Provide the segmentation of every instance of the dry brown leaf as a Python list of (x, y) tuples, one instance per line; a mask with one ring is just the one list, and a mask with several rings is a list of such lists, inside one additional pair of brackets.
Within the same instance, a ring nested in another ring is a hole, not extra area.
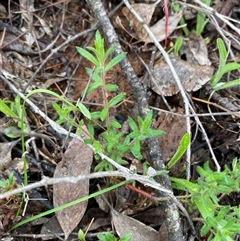
[[(69, 144), (68, 148), (64, 154), (64, 160), (58, 163), (53, 177), (76, 176), (88, 174), (89, 175), (93, 157), (93, 153), (91, 149), (84, 143), (74, 138)], [(85, 196), (89, 194), (89, 180), (85, 180), (76, 184), (70, 183), (61, 183), (54, 185), (53, 190), (53, 198), (54, 208), (64, 204), (80, 198)], [(86, 209), (87, 205), (87, 201), (85, 201), (57, 212), (56, 214), (59, 222), (63, 230), (65, 235), (65, 239), (67, 239), (71, 233), (78, 224), (82, 218)]]
[[(142, 39), (148, 36), (148, 35), (144, 28), (143, 27), (142, 23), (139, 22), (132, 14), (128, 9), (129, 8), (125, 7), (121, 10), (129, 22), (130, 26), (131, 27), (133, 28), (137, 35), (138, 39)], [(133, 4), (131, 5), (132, 7), (136, 12), (143, 20), (148, 26), (150, 22), (154, 11), (156, 6), (155, 4), (145, 4), (141, 3), (139, 4)]]
[[(166, 19), (165, 17), (160, 20), (154, 25), (151, 27), (150, 28), (150, 29), (154, 35), (158, 42), (160, 42), (170, 35), (176, 28), (182, 16), (182, 11), (178, 12), (180, 13), (175, 13), (172, 15), (168, 17), (168, 27), (167, 36), (165, 35), (166, 33), (166, 27), (165, 25)], [(151, 43), (154, 41), (150, 38), (151, 37), (147, 35), (144, 39), (140, 39), (146, 43)]]
[(14, 141), (6, 143), (0, 143), (0, 169), (1, 171), (9, 167), (10, 164), (12, 160), (11, 154), (12, 148), (16, 145), (19, 140), (15, 140), (17, 141)]
[(203, 38), (201, 37), (203, 36), (198, 36), (191, 34), (190, 34), (188, 38), (184, 40), (182, 47), (181, 45), (180, 53), (181, 55), (185, 54), (187, 61), (191, 63), (202, 65), (211, 65), (211, 63), (208, 57), (208, 50)]
[[(160, 112), (159, 116), (156, 123), (155, 124), (155, 128), (166, 131), (166, 134), (160, 138), (159, 137), (159, 141), (162, 151), (162, 155), (164, 162), (167, 162), (173, 156), (177, 149), (180, 141), (182, 137), (186, 132), (186, 123), (185, 119), (180, 117), (180, 116), (173, 115), (166, 113)], [(180, 114), (184, 114), (182, 108), (178, 108), (178, 109), (173, 112), (175, 112)]]
[[(122, 11), (124, 15), (128, 20), (131, 27), (133, 28), (136, 33), (136, 37), (135, 37), (135, 33), (130, 35), (134, 37), (146, 43), (150, 43), (154, 41), (151, 39), (141, 23), (134, 17), (126, 7), (124, 7)], [(142, 4), (133, 4), (132, 7), (136, 12), (144, 21), (145, 23), (149, 26), (152, 16), (156, 6), (155, 4), (144, 4), (140, 3)], [(165, 33), (165, 27), (166, 29), (165, 23), (166, 19), (165, 17), (161, 19), (157, 22), (157, 23), (150, 27), (150, 29), (154, 35), (156, 39), (160, 42), (166, 38)], [(182, 15), (182, 11), (178, 12), (180, 13), (175, 13), (168, 18), (168, 30), (167, 37), (174, 31), (179, 22)]]
[[(57, 216), (54, 216), (44, 223), (41, 229), (41, 234), (43, 235), (42, 240), (48, 240), (56, 238), (56, 236), (60, 233), (62, 233), (62, 228), (61, 228), (59, 223), (56, 217)], [(43, 236), (46, 235), (46, 237)]]
[(142, 223), (137, 220), (130, 217), (122, 214), (113, 209), (111, 211), (112, 218), (117, 234), (121, 237), (129, 233), (132, 233), (132, 236), (131, 241), (160, 241), (160, 237), (158, 232), (154, 229)]
[[(206, 84), (212, 76), (213, 72), (213, 66), (206, 66), (196, 65), (183, 60), (171, 53), (169, 56), (175, 70), (182, 84), (186, 91), (190, 92), (199, 90), (202, 86)], [(171, 96), (177, 94), (179, 91), (177, 84), (167, 63), (165, 62), (159, 62), (154, 66), (153, 73), (157, 86), (153, 83), (151, 83), (151, 87), (156, 93), (161, 94), (165, 96)]]

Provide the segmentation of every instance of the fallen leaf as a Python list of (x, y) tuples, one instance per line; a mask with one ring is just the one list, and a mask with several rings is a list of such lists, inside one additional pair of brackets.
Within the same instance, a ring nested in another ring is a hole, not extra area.
[[(44, 236), (40, 239), (44, 240), (48, 240), (56, 238), (59, 233), (63, 233), (63, 231), (56, 217), (57, 216), (54, 216), (44, 223), (41, 229), (41, 234)], [(47, 237), (44, 237), (45, 236)]]
[[(91, 149), (84, 143), (76, 139), (72, 139), (69, 144), (68, 148), (64, 154), (64, 160), (58, 163), (53, 177), (76, 176), (88, 174), (89, 175), (93, 157), (93, 153)], [(76, 184), (70, 183), (61, 183), (53, 185), (53, 198), (54, 208), (64, 204), (80, 198), (85, 196), (89, 194), (89, 180), (85, 180)], [(64, 209), (56, 213), (58, 220), (63, 230), (65, 235), (65, 239), (67, 239), (71, 233), (78, 224), (82, 218), (86, 209), (87, 205), (87, 201), (85, 201)]]
[(185, 54), (186, 58), (189, 63), (192, 63), (202, 65), (211, 65), (211, 63), (208, 57), (208, 50), (203, 38), (201, 37), (203, 36), (197, 36), (193, 34), (190, 34), (188, 38), (186, 38), (182, 45), (180, 49), (180, 53), (181, 55)]
[(0, 143), (0, 169), (1, 171), (7, 169), (9, 166), (12, 160), (11, 154), (12, 148), (20, 141), (18, 140), (14, 141), (5, 143)]
[[(161, 19), (156, 23), (156, 24), (151, 27), (150, 28), (150, 29), (157, 40), (159, 42), (160, 42), (166, 38), (165, 34), (166, 30), (165, 31), (166, 26), (165, 25), (166, 19), (165, 17)], [(167, 37), (175, 30), (182, 16), (182, 11), (178, 12), (180, 13), (175, 13), (169, 16), (168, 19), (168, 28)], [(151, 43), (154, 41), (150, 38), (151, 37), (147, 35), (145, 38), (141, 39), (143, 42), (147, 43)]]
[[(165, 24), (166, 18), (164, 17), (157, 22), (157, 23), (152, 26), (149, 26), (154, 11), (156, 6), (156, 4), (145, 4), (141, 3), (139, 4), (133, 4), (131, 5), (132, 7), (136, 12), (144, 21), (146, 25), (150, 27), (150, 29), (154, 35), (158, 42), (160, 42), (166, 38), (165, 34), (165, 30), (166, 26)], [(136, 38), (141, 41), (147, 43), (152, 43), (153, 41), (149, 36), (145, 29), (143, 27), (142, 23), (137, 20), (128, 9), (129, 8), (124, 7), (122, 11), (124, 15), (128, 20), (129, 21), (129, 25), (133, 28), (136, 34), (130, 34), (135, 38)], [(182, 15), (182, 11), (178, 12), (180, 13), (175, 13), (168, 17), (168, 30), (167, 37), (174, 31), (180, 20)]]
[(158, 232), (154, 229), (135, 219), (128, 216), (122, 214), (113, 209), (111, 209), (112, 220), (117, 233), (119, 237), (121, 237), (127, 234), (132, 233), (132, 236), (131, 241), (160, 241), (160, 237)]
[[(156, 6), (155, 4), (146, 4), (140, 3), (138, 4), (133, 4), (131, 5), (132, 7), (136, 12), (143, 20), (148, 26), (150, 22), (154, 11)], [(148, 35), (144, 28), (143, 27), (142, 23), (139, 22), (132, 14), (128, 9), (129, 8), (125, 7), (122, 10), (122, 11), (124, 15), (127, 19), (129, 21), (130, 27), (132, 27), (136, 33), (138, 39), (142, 39), (148, 36)]]
[[(159, 142), (162, 150), (162, 155), (164, 162), (166, 162), (171, 159), (177, 150), (180, 141), (182, 137), (186, 132), (186, 123), (185, 118), (178, 116), (162, 112), (159, 112), (159, 115), (154, 125), (156, 129), (163, 130), (167, 133), (159, 138)], [(178, 108), (173, 112), (180, 114), (184, 114), (184, 112), (182, 108)], [(179, 173), (181, 169), (180, 167), (179, 167), (178, 168)]]
[[(175, 70), (185, 90), (189, 92), (193, 92), (198, 90), (209, 81), (213, 74), (213, 66), (205, 66), (193, 64), (183, 60), (174, 54), (170, 54), (169, 56)], [(153, 69), (153, 74), (155, 78), (156, 83), (150, 83), (151, 87), (158, 95), (162, 94), (165, 96), (171, 96), (177, 94), (179, 91), (179, 89), (171, 71), (167, 63), (162, 61), (156, 64)]]

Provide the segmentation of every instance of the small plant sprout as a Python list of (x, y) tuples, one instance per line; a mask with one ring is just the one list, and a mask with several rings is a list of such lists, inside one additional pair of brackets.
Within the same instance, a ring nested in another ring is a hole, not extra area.
[(219, 53), (219, 66), (217, 71), (212, 77), (210, 80), (210, 84), (213, 89), (216, 90), (220, 90), (228, 88), (235, 86), (240, 85), (240, 79), (233, 80), (228, 82), (220, 82), (223, 75), (230, 72), (230, 71), (237, 70), (240, 68), (240, 64), (235, 62), (227, 63), (226, 64), (227, 58), (227, 51), (224, 43), (222, 39), (218, 37), (217, 42), (217, 46)]

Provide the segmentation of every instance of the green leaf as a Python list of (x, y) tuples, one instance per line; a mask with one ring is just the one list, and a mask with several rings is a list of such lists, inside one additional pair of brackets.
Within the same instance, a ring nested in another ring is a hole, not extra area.
[(206, 195), (200, 195), (202, 196), (197, 195), (197, 198), (195, 200), (195, 204), (196, 204), (198, 209), (201, 214), (201, 215), (206, 221), (207, 217), (214, 217), (214, 207), (212, 202), (210, 198)]
[(121, 124), (119, 122), (112, 120), (110, 122), (110, 126), (118, 129), (121, 128)]
[(106, 60), (110, 54), (112, 54), (116, 48), (115, 46), (110, 46), (108, 50), (107, 50), (105, 54), (105, 58), (104, 61), (106, 61)]
[(121, 93), (115, 96), (110, 100), (108, 104), (108, 108), (112, 107), (116, 105), (122, 101), (125, 97), (126, 95), (126, 93)]
[(132, 237), (132, 233), (128, 233), (130, 234), (127, 234), (118, 240), (121, 241), (130, 241)]
[(80, 47), (76, 47), (77, 51), (85, 58), (95, 65), (95, 66), (99, 66), (99, 63), (97, 59), (90, 53), (86, 50)]
[(169, 171), (177, 162), (183, 155), (187, 149), (191, 142), (191, 137), (189, 133), (185, 133), (181, 140), (180, 141), (178, 148), (176, 152), (169, 162), (168, 161), (167, 168)]
[(102, 146), (100, 142), (95, 140), (92, 145), (93, 148), (95, 153), (102, 152), (103, 151)]
[(217, 90), (225, 89), (240, 85), (240, 79), (238, 79), (228, 82), (223, 82), (216, 84), (216, 86), (212, 89)]
[(87, 90), (83, 92), (85, 95), (88, 95), (101, 86), (102, 86), (102, 83), (100, 82), (95, 82), (91, 84), (90, 84), (87, 89)]
[(106, 232), (108, 233), (102, 234), (98, 234), (97, 236), (99, 240), (100, 241), (117, 241), (117, 239), (113, 234)]
[(143, 124), (142, 126), (139, 122), (139, 125), (140, 129), (144, 131), (149, 129), (152, 123), (152, 120), (153, 112), (151, 109), (147, 114), (147, 115), (144, 120), (143, 123)]
[(119, 54), (115, 57), (108, 63), (104, 69), (104, 72), (106, 72), (116, 65), (124, 59), (126, 55), (126, 53), (122, 53), (120, 54)]
[(78, 235), (78, 239), (81, 241), (85, 241), (86, 240), (85, 237), (84, 233), (81, 228), (80, 230), (79, 228)]
[(94, 41), (97, 52), (96, 50), (96, 56), (101, 66), (104, 64), (105, 58), (104, 40), (101, 36), (101, 35), (99, 31), (100, 30), (97, 30), (95, 36), (95, 41)]
[(91, 112), (91, 119), (99, 119), (100, 118), (101, 112), (99, 111), (94, 111), (96, 112)]
[(134, 131), (139, 131), (138, 128), (138, 127), (135, 122), (131, 117), (128, 117), (127, 121), (131, 130)]
[(227, 53), (227, 51), (224, 43), (222, 39), (221, 38), (217, 38), (217, 46), (219, 53), (220, 61), (224, 61), (224, 63), (226, 63)]
[(0, 111), (6, 115), (12, 117), (12, 118), (17, 117), (18, 117), (5, 103), (1, 98), (0, 101)]
[(52, 101), (52, 105), (55, 110), (57, 111), (58, 115), (61, 115), (62, 113), (62, 108), (59, 106), (61, 105), (59, 105), (54, 101)]
[(80, 102), (79, 101), (76, 105), (79, 109), (82, 114), (87, 118), (91, 120), (91, 114), (87, 108), (86, 109), (85, 105)]
[(217, 221), (220, 221), (225, 218), (225, 217), (230, 209), (230, 206), (222, 206), (220, 210), (215, 218)]
[(149, 129), (144, 132), (147, 137), (147, 138), (152, 137), (156, 137), (161, 136), (167, 133), (163, 132), (165, 131), (159, 130)]
[(86, 125), (89, 127), (87, 128), (90, 135), (90, 136), (94, 137), (95, 132), (93, 124), (88, 123), (90, 124)]
[(174, 47), (174, 51), (175, 55), (179, 56), (177, 55), (179, 55), (179, 51), (181, 47), (183, 42), (183, 38), (182, 37), (178, 37), (175, 43)]
[(171, 182), (176, 183), (183, 187), (188, 189), (191, 194), (198, 193), (199, 189), (199, 188), (198, 184), (193, 183), (187, 180), (178, 178), (170, 177)]
[(233, 63), (228, 63), (223, 66), (222, 70), (223, 74), (225, 74), (229, 72), (234, 70), (238, 70), (240, 68), (240, 64), (235, 62), (231, 62)]
[(209, 231), (211, 229), (211, 225), (210, 227), (206, 222), (202, 228), (201, 227), (200, 234), (201, 236), (205, 236)]
[(104, 107), (101, 112), (100, 116), (100, 120), (103, 121), (106, 119), (108, 112), (108, 107)]
[(136, 158), (139, 160), (143, 159), (142, 158), (142, 156), (140, 152), (141, 147), (140, 142), (137, 138), (134, 142), (132, 147), (131, 148), (131, 152), (134, 156)]
[(117, 91), (118, 90), (118, 86), (114, 84), (109, 84), (105, 85), (104, 89), (107, 91), (112, 91), (110, 92)]
[(206, 223), (213, 228), (218, 229), (218, 226), (220, 226), (218, 222), (217, 223), (216, 219), (210, 216), (209, 216), (207, 217), (206, 218)]

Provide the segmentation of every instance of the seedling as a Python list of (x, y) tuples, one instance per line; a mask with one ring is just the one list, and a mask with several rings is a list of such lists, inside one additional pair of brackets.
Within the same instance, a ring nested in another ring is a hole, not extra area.
[(240, 64), (235, 62), (227, 63), (226, 64), (227, 58), (227, 51), (224, 43), (222, 39), (218, 37), (217, 42), (217, 46), (219, 53), (219, 66), (217, 71), (212, 77), (210, 80), (210, 84), (213, 89), (216, 90), (220, 90), (228, 88), (239, 85), (240, 83), (240, 79), (233, 80), (228, 82), (220, 82), (223, 75), (230, 72), (234, 70), (238, 70), (240, 68)]

